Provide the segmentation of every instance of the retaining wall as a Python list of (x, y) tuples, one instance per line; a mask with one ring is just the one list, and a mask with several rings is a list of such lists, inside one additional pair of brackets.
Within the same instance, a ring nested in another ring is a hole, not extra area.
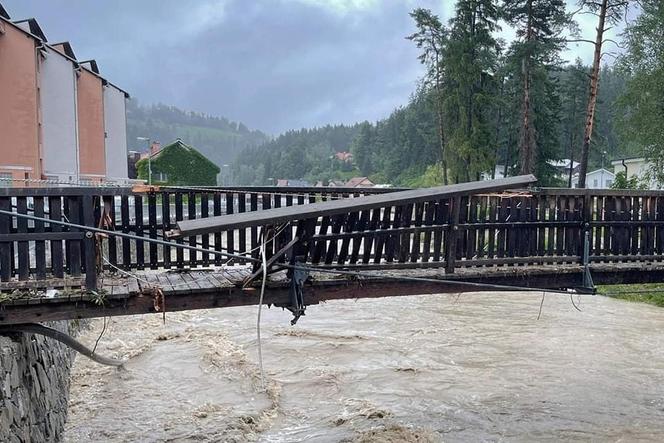
[[(69, 375), (75, 352), (55, 340), (38, 335), (20, 333), (12, 336), (0, 336), (0, 442), (45, 442), (59, 441), (64, 429), (69, 393)], [(44, 324), (75, 336), (79, 329), (79, 322), (49, 322)]]

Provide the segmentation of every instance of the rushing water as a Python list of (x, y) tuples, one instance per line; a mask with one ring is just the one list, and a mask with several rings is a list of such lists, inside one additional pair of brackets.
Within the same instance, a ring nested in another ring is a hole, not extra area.
[[(264, 310), (262, 328), (266, 390), (262, 390), (257, 362), (256, 306), (169, 314), (163, 326), (160, 315), (112, 318), (97, 349), (101, 353), (130, 360), (123, 371), (98, 365), (78, 357), (73, 372), (66, 441), (261, 441), (266, 442), (327, 441), (561, 441), (663, 441), (664, 433), (664, 309), (600, 297), (583, 297), (579, 313), (566, 296), (547, 295), (538, 321), (541, 297), (520, 293), (476, 293), (457, 296), (423, 296), (332, 302), (309, 308), (296, 326), (289, 326), (290, 313), (277, 309)], [(93, 345), (104, 323), (97, 320), (81, 340)]]

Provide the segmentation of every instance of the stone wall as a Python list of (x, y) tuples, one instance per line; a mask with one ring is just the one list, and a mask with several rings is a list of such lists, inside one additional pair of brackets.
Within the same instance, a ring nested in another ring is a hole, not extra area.
[[(53, 339), (38, 335), (18, 333), (10, 336), (0, 336), (0, 442), (48, 442), (60, 440), (65, 424), (69, 392), (69, 375), (74, 353), (71, 349)], [(80, 325), (76, 322), (52, 322), (44, 325), (75, 335)]]

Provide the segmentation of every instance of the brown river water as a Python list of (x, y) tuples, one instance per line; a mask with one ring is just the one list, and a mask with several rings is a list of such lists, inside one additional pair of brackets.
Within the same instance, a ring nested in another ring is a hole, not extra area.
[[(111, 318), (97, 349), (101, 354), (129, 359), (125, 369), (106, 368), (79, 356), (74, 365), (65, 441), (147, 441), (373, 442), (498, 441), (664, 441), (664, 309), (591, 295), (580, 299), (581, 313), (574, 309), (568, 296), (547, 295), (538, 321), (541, 296), (522, 293), (473, 293), (459, 295), (436, 295), (336, 301), (310, 307), (296, 326), (290, 326), (290, 313), (275, 308), (263, 310), (262, 337), (266, 390), (261, 389), (255, 329), (257, 306), (167, 314), (165, 326), (159, 315)], [(104, 324), (99, 318), (80, 339), (93, 346)]]

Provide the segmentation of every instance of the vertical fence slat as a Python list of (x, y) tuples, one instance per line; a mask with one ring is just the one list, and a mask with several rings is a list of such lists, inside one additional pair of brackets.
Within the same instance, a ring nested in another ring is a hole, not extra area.
[[(18, 276), (21, 281), (29, 279), (30, 268), (29, 241), (19, 241), (17, 249), (18, 253)], [(17, 197), (17, 212), (20, 214), (27, 214), (27, 201), (26, 197)], [(17, 233), (28, 233), (28, 219), (20, 217), (17, 220)]]
[[(0, 280), (6, 282), (10, 280), (12, 275), (12, 261), (11, 242), (0, 242)], [(9, 235), (12, 222), (11, 217), (3, 215), (0, 218), (0, 235)], [(0, 197), (0, 209), (4, 211), (11, 211), (11, 199), (8, 197)]]
[[(162, 215), (161, 228), (163, 234), (171, 229), (171, 221), (170, 198), (170, 193), (166, 192), (161, 192), (162, 210)], [(163, 253), (163, 266), (165, 269), (169, 269), (171, 265), (171, 246), (164, 245), (162, 249)]]
[[(35, 243), (35, 256), (36, 278), (42, 280), (46, 278), (46, 245), (44, 240), (37, 240)], [(34, 197), (33, 201), (35, 217), (44, 218), (45, 214), (44, 205), (44, 197)], [(34, 233), (41, 233), (45, 232), (45, 226), (43, 221), (35, 220), (34, 223)]]
[[(140, 237), (144, 236), (143, 208), (143, 198), (139, 195), (134, 195), (135, 229), (135, 234)], [(136, 268), (141, 270), (145, 268), (145, 246), (143, 240), (136, 240), (135, 244), (136, 246)]]
[[(86, 289), (90, 291), (97, 289), (97, 276), (95, 235), (91, 231), (87, 231), (83, 243), (85, 262), (85, 283)], [(82, 196), (82, 225), (94, 227), (95, 223), (95, 210), (93, 196), (88, 194)]]
[[(157, 239), (157, 197), (154, 191), (148, 194), (148, 209), (149, 237), (152, 239)], [(153, 242), (149, 242), (149, 261), (150, 269), (158, 269), (158, 245)]]
[[(69, 251), (67, 255), (69, 272), (70, 272), (72, 276), (81, 276), (81, 240), (70, 240), (65, 242), (66, 245), (69, 245), (68, 250)], [(67, 206), (67, 218), (71, 223), (82, 224), (80, 215), (79, 200), (75, 197), (69, 197), (65, 199), (68, 203)]]
[[(200, 195), (201, 203), (201, 218), (209, 218), (209, 196), (207, 193), (203, 193)], [(207, 250), (209, 247), (210, 234), (203, 234), (202, 237), (202, 248)], [(210, 260), (214, 261), (214, 257), (211, 258), (209, 253), (202, 253), (202, 259), (203, 265), (207, 266), (210, 264)]]

